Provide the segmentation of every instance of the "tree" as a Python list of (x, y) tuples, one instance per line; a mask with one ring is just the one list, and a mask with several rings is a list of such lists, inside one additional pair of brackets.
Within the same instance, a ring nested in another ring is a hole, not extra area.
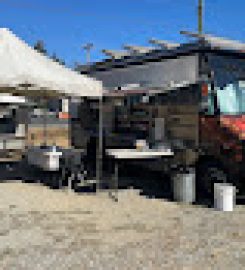
[(75, 62), (74, 65), (74, 71), (78, 71), (79, 73), (81, 65), (79, 62)]
[(58, 57), (57, 57), (56, 53), (53, 53), (51, 57), (52, 60), (62, 65), (65, 65), (65, 62), (61, 59)]
[[(42, 40), (38, 40), (34, 46), (34, 49), (38, 51), (40, 53), (45, 54), (43, 55), (48, 55), (47, 52), (47, 50), (46, 50), (44, 42)], [(50, 57), (52, 60), (62, 65), (65, 65), (65, 63), (61, 58), (57, 57), (56, 53), (53, 53)]]
[(53, 53), (51, 57), (52, 60), (56, 62), (59, 62), (59, 60), (56, 54), (57, 53)]
[(41, 53), (46, 55), (47, 54), (47, 50), (45, 48), (44, 42), (42, 40), (38, 40), (34, 46), (34, 49)]

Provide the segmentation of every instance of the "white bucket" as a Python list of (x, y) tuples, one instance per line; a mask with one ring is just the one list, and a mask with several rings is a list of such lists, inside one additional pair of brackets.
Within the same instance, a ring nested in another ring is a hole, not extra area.
[(230, 184), (226, 183), (215, 183), (214, 186), (214, 207), (219, 210), (222, 211), (233, 211), (233, 210), (235, 203), (235, 196), (236, 188)]

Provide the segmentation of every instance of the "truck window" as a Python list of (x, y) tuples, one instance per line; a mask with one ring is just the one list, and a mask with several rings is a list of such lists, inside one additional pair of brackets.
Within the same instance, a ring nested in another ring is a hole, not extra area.
[[(241, 81), (237, 81), (235, 82), (229, 83), (225, 85), (222, 87), (217, 87), (216, 85), (215, 89), (217, 96), (218, 105), (220, 113), (224, 115), (235, 115), (244, 114), (245, 112), (245, 83)], [(202, 97), (202, 105), (205, 110), (204, 110), (206, 115), (214, 115), (214, 98), (211, 92), (211, 85), (208, 85), (208, 95), (204, 97)]]
[(220, 109), (220, 113), (222, 114), (233, 115), (244, 114), (245, 112), (245, 92), (244, 83), (237, 81), (239, 82), (231, 83), (227, 84), (225, 87), (221, 88), (217, 88), (217, 92), (218, 104)]

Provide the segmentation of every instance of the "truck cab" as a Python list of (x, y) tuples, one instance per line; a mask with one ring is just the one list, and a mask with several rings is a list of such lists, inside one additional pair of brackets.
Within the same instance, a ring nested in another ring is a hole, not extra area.
[(245, 144), (245, 84), (243, 78), (235, 78), (232, 80), (228, 81), (221, 86), (213, 83), (202, 86), (202, 96), (203, 104), (202, 112), (200, 116), (200, 141), (202, 152), (201, 159), (202, 163), (199, 174), (202, 175), (204, 188), (209, 192), (212, 190), (213, 182), (230, 182), (235, 184), (239, 193), (243, 188), (244, 183), (243, 179), (245, 170), (244, 162)]

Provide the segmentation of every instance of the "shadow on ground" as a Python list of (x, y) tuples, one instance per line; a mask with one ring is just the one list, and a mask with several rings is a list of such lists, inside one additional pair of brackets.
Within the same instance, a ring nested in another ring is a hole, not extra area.
[(20, 163), (19, 162), (7, 163), (2, 162), (1, 164), (0, 162), (0, 182), (11, 181), (21, 181), (23, 178), (22, 173), (23, 175), (23, 170)]
[[(119, 189), (123, 189), (132, 188), (140, 190), (140, 195), (150, 198), (164, 198), (169, 200), (173, 200), (173, 196), (169, 177), (160, 173), (153, 172), (141, 167), (130, 165), (126, 165), (128, 166), (120, 167), (119, 172), (119, 179), (118, 183)], [(111, 175), (107, 175), (107, 179), (111, 182), (111, 185), (113, 188), (114, 180), (113, 172)]]
[[(120, 168), (119, 173), (119, 190), (131, 188), (135, 189), (140, 190), (140, 195), (149, 198), (163, 199), (171, 201), (174, 201), (173, 196), (173, 188), (171, 184), (171, 180), (169, 176), (158, 172), (153, 172), (141, 167), (133, 165), (128, 165)], [(53, 184), (54, 180), (56, 182), (58, 181), (54, 179), (57, 175), (43, 172), (34, 168), (29, 167), (27, 168), (24, 163), (14, 163), (10, 164), (6, 163), (0, 163), (0, 182), (12, 181), (16, 181), (32, 183), (40, 183), (49, 187), (49, 188), (56, 189), (59, 187)], [(199, 192), (196, 196), (196, 201), (194, 204), (198, 205), (202, 205), (206, 207), (213, 207), (213, 198), (208, 198), (205, 193)], [(106, 171), (102, 174), (104, 174), (107, 183), (106, 188), (110, 187), (113, 188), (114, 180), (113, 173)], [(89, 192), (94, 192), (96, 189), (87, 188), (83, 188), (78, 191), (78, 193)], [(237, 199), (236, 203), (240, 205), (245, 205), (245, 199)]]
[[(159, 172), (153, 172), (144, 168), (133, 165), (129, 165), (120, 168), (119, 173), (119, 189), (124, 189), (131, 188), (135, 189), (140, 190), (140, 195), (144, 196), (148, 198), (165, 199), (165, 200), (174, 201), (173, 188), (171, 181), (170, 176)], [(192, 204), (196, 205), (200, 205), (206, 207), (213, 208), (214, 206), (213, 197), (210, 198), (204, 191), (198, 191), (196, 194), (196, 201)], [(243, 205), (245, 204), (245, 199), (240, 198), (236, 198), (236, 204)], [(113, 186), (114, 181), (113, 174), (107, 177), (109, 178)]]

